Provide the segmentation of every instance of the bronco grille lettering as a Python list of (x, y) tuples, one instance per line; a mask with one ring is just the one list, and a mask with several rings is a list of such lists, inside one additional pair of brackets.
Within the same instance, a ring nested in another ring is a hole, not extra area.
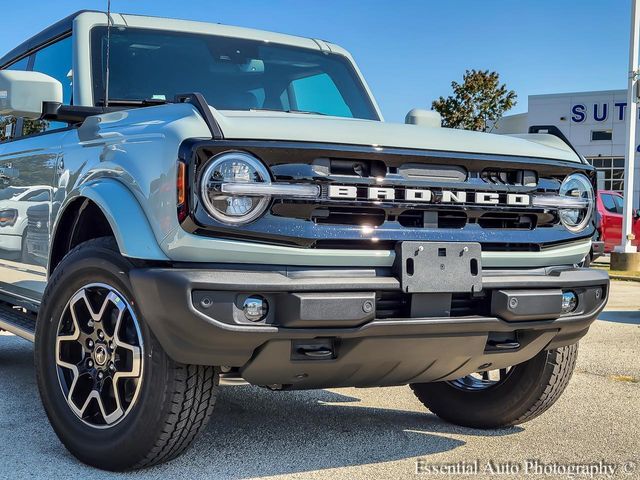
[(522, 194), (491, 192), (474, 192), (443, 190), (417, 189), (412, 188), (370, 187), (363, 187), (331, 185), (328, 190), (329, 198), (333, 199), (373, 201), (402, 201), (413, 203), (466, 204), (520, 206), (529, 206), (531, 202), (530, 194)]
[(331, 185), (329, 188), (329, 195), (331, 198), (352, 199), (357, 199), (357, 188), (353, 186), (337, 186)]

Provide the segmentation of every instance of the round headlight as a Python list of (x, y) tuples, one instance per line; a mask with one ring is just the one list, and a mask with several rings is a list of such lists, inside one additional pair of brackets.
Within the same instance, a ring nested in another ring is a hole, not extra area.
[(569, 202), (576, 199), (575, 206), (563, 207), (559, 208), (559, 216), (564, 226), (569, 230), (573, 232), (578, 232), (584, 229), (590, 222), (594, 206), (594, 191), (591, 183), (585, 175), (576, 173), (570, 175), (565, 178), (561, 185), (559, 193), (562, 196), (568, 197)]
[(234, 184), (242, 184), (246, 186), (253, 184), (271, 184), (269, 172), (261, 162), (249, 154), (242, 152), (228, 152), (219, 155), (211, 160), (203, 173), (201, 181), (201, 196), (209, 214), (222, 223), (237, 225), (249, 223), (262, 215), (268, 206), (270, 199), (269, 195), (260, 194), (252, 195), (249, 188), (249, 193), (237, 194), (223, 192), (223, 186)]

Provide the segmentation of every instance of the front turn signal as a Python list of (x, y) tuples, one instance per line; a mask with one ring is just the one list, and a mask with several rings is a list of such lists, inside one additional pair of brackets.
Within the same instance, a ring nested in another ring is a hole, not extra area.
[(186, 184), (186, 165), (183, 161), (178, 161), (177, 166), (176, 184), (177, 198), (177, 208), (178, 220), (181, 222), (185, 220), (187, 215), (186, 192), (187, 189)]

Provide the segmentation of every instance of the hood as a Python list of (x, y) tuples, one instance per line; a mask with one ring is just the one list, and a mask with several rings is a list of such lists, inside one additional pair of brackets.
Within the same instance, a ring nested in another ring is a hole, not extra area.
[(561, 140), (554, 136), (546, 134), (531, 134), (517, 137), (445, 128), (439, 128), (317, 115), (280, 112), (240, 111), (221, 111), (211, 108), (212, 112), (221, 127), (225, 139), (268, 140), (293, 141), (360, 145), (486, 154), (531, 157), (577, 162), (581, 161), (580, 157), (567, 145)]

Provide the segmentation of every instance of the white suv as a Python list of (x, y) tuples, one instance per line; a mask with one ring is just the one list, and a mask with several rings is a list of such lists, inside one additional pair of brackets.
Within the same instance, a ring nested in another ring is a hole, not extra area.
[(15, 187), (10, 186), (0, 192), (0, 259), (24, 260), (27, 255), (26, 244), (27, 222), (27, 209), (32, 206), (48, 202), (51, 188), (47, 186)]

